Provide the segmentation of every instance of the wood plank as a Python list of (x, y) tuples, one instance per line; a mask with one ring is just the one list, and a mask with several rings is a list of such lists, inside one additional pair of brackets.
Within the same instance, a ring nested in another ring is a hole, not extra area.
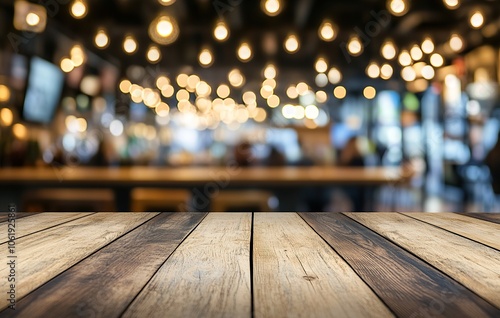
[[(38, 213), (32, 217), (17, 219), (15, 223), (16, 237), (18, 239), (27, 235), (47, 229), (70, 221), (91, 215), (93, 213)], [(8, 223), (0, 223), (0, 233), (7, 233), (8, 229)], [(8, 240), (7, 236), (0, 238), (0, 247), (2, 249), (1, 244), (5, 244)]]
[(94, 317), (117, 317), (122, 313), (157, 270), (181, 242), (204, 217), (204, 213), (162, 213), (141, 226), (123, 236), (50, 281), (24, 298), (18, 303), (16, 312), (6, 309), (0, 313), (0, 317), (70, 317), (79, 313)]
[(482, 297), (500, 309), (500, 262), (500, 252), (496, 250), (465, 238), (397, 213), (343, 213), (375, 231), (416, 255), (450, 276)]
[(500, 213), (462, 213), (460, 214), (468, 216), (470, 217), (479, 219), (495, 223), (500, 224)]
[(356, 272), (377, 294), (392, 310), (399, 317), (409, 317), (417, 313), (423, 316), (468, 317), (489, 317), (500, 315), (500, 311), (472, 292), (415, 256), (358, 223), (339, 213), (301, 213), (300, 215), (343, 257)]
[(254, 311), (256, 317), (389, 317), (393, 315), (390, 311), (374, 293), (336, 252), (329, 247), (296, 213), (256, 213), (254, 217), (253, 252), (253, 267)]
[[(16, 219), (24, 218), (29, 216), (33, 216), (37, 214), (39, 214), (39, 212), (16, 212)], [(5, 222), (7, 222), (9, 217), (8, 216), (9, 213), (7, 212), (1, 212), (0, 215), (0, 223)]]
[(478, 219), (471, 218), (466, 216), (455, 213), (403, 213), (406, 215), (427, 223), (429, 223), (452, 232), (466, 237), (494, 248), (500, 251), (500, 224), (490, 222)]
[(251, 309), (250, 243), (252, 218), (251, 213), (210, 213), (200, 224), (184, 241), (159, 270), (126, 311), (122, 317), (251, 317)]
[[(18, 271), (16, 275), (16, 295), (19, 299), (97, 250), (156, 215), (155, 213), (97, 213), (90, 216), (75, 220), (44, 231), (27, 236), (16, 240), (15, 252)], [(7, 277), (9, 272), (8, 266), (1, 266), (0, 271), (0, 277)], [(0, 281), (0, 290), (7, 290), (9, 283), (6, 278)], [(8, 304), (6, 297), (0, 297), (0, 309), (6, 308)], [(5, 244), (1, 252), (3, 262), (7, 263), (7, 249)]]

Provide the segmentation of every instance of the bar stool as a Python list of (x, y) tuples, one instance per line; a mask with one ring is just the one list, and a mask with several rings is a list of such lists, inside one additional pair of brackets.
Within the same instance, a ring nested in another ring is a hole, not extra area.
[(131, 192), (131, 210), (134, 212), (151, 212), (155, 211), (170, 212), (186, 212), (191, 200), (191, 195), (190, 191), (182, 189), (145, 188), (134, 188)]
[(273, 210), (272, 205), (273, 200), (277, 200), (273, 193), (267, 191), (255, 190), (229, 190), (225, 191), (221, 191), (211, 199), (211, 206), (210, 211), (217, 212), (265, 212)]
[(108, 212), (115, 211), (115, 205), (114, 192), (110, 189), (77, 189), (56, 188), (52, 189), (43, 189), (29, 190), (23, 194), (23, 210), (29, 212)]

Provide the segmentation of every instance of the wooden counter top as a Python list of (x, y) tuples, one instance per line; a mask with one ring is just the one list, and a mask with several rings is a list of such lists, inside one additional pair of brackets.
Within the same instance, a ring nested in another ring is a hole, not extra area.
[[(500, 317), (500, 214), (477, 215), (414, 213), (86, 213), (38, 213), (34, 215), (19, 214), (14, 220), (16, 240), (13, 248), (7, 241), (8, 220), (2, 215), (0, 227), (5, 236), (0, 241), (4, 261), (14, 261), (15, 288), (6, 279), (12, 273), (12, 266), (2, 266), (0, 270), (0, 289), (4, 295), (0, 300), (0, 317), (287, 317), (435, 317)], [(8, 290), (15, 291), (16, 310), (8, 309)]]

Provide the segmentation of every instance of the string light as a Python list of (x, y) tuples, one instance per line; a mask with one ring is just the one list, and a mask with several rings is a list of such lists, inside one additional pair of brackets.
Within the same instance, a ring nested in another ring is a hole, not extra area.
[(286, 39), (284, 45), (285, 50), (289, 53), (293, 53), (297, 52), (300, 47), (300, 44), (298, 38), (295, 34), (289, 34)]
[(163, 45), (167, 45), (172, 43), (176, 41), (179, 35), (179, 28), (177, 23), (174, 17), (169, 16), (165, 15), (161, 15), (151, 22), (148, 31), (148, 33), (151, 39), (158, 44)]
[(331, 21), (327, 19), (325, 19), (320, 26), (318, 32), (319, 37), (324, 41), (330, 42), (334, 40), (337, 36), (338, 31), (338, 27)]
[(387, 40), (383, 45), (381, 51), (382, 56), (386, 59), (389, 60), (390, 60), (394, 59), (397, 53), (396, 50), (396, 48), (393, 42), (389, 40)]
[(68, 73), (72, 71), (75, 67), (75, 66), (72, 60), (68, 58), (63, 58), (60, 63), (60, 67), (63, 72)]
[(85, 17), (87, 15), (88, 11), (86, 2), (83, 0), (74, 0), (70, 8), (70, 13), (73, 17), (77, 19), (81, 19)]
[(431, 55), (430, 60), (431, 65), (437, 68), (443, 66), (444, 62), (444, 61), (443, 57), (439, 54), (437, 53), (435, 53)]
[(412, 58), (410, 54), (407, 50), (402, 50), (400, 54), (398, 60), (401, 66), (407, 66), (411, 65), (412, 62)]
[(275, 78), (277, 74), (277, 70), (274, 64), (268, 64), (265, 68), (263, 73), (265, 78), (268, 79), (273, 79)]
[(423, 58), (423, 53), (419, 46), (418, 45), (414, 45), (411, 49), (410, 52), (411, 57), (414, 61), (418, 61)]
[(148, 50), (147, 54), (147, 58), (149, 62), (154, 63), (158, 63), (161, 59), (161, 54), (160, 50), (157, 46), (153, 45), (151, 45)]
[(177, 1), (175, 0), (158, 0), (159, 3), (164, 6), (169, 6), (175, 3)]
[(7, 127), (12, 125), (13, 121), (13, 112), (8, 108), (2, 108), (0, 111), (0, 122), (3, 126)]
[(385, 64), (381, 66), (380, 71), (380, 77), (385, 80), (387, 80), (391, 78), (393, 74), (393, 70), (392, 66), (388, 64)]
[(338, 84), (342, 79), (342, 73), (335, 67), (333, 67), (329, 70), (328, 75), (328, 80), (329, 80), (331, 84)]
[(364, 97), (369, 100), (374, 99), (376, 95), (376, 90), (375, 88), (371, 86), (368, 86), (364, 88), (363, 93)]
[(428, 80), (430, 80), (434, 78), (435, 74), (434, 68), (432, 66), (428, 65), (427, 65), (423, 67), (421, 71), (422, 77)]
[(315, 65), (315, 70), (319, 73), (324, 73), (326, 72), (328, 68), (328, 64), (325, 58), (321, 57), (320, 57), (316, 60)]
[(422, 43), (421, 45), (421, 49), (424, 53), (429, 54), (433, 52), (435, 48), (435, 46), (431, 38), (427, 37), (426, 37)]
[(213, 55), (209, 48), (205, 48), (203, 49), (202, 49), (198, 57), (198, 60), (201, 66), (204, 67), (208, 67), (212, 65), (214, 61)]
[(26, 22), (29, 26), (33, 27), (38, 25), (40, 22), (40, 16), (33, 12), (29, 12), (26, 16)]
[(242, 42), (237, 51), (237, 55), (239, 60), (243, 62), (247, 62), (250, 61), (253, 55), (252, 49), (251, 49), (250, 45), (246, 42)]
[(129, 35), (130, 36), (126, 36), (123, 43), (123, 48), (126, 53), (131, 54), (135, 53), (137, 50), (138, 46), (137, 42), (133, 36)]
[(106, 48), (109, 44), (109, 38), (104, 29), (99, 29), (94, 39), (94, 44), (99, 48)]
[(461, 36), (455, 33), (453, 34), (452, 34), (449, 41), (449, 45), (451, 49), (455, 52), (459, 52), (463, 49), (464, 45), (463, 38), (462, 40)]
[(229, 30), (225, 22), (224, 21), (220, 21), (216, 23), (216, 24), (213, 31), (213, 35), (216, 40), (222, 42), (228, 39), (230, 34)]
[(405, 81), (410, 82), (415, 80), (417, 75), (413, 67), (409, 66), (407, 66), (403, 68), (401, 72), (401, 76)]
[(337, 86), (334, 90), (333, 92), (335, 97), (338, 99), (342, 99), (346, 97), (347, 92), (345, 88), (346, 87), (341, 86)]
[(261, 3), (261, 7), (264, 13), (271, 17), (276, 16), (282, 11), (282, 4), (280, 0), (262, 0)]
[(409, 9), (409, 5), (407, 0), (388, 0), (387, 3), (387, 8), (391, 13), (392, 14), (396, 16), (401, 16), (405, 15), (408, 11)]
[(366, 74), (371, 78), (375, 78), (379, 77), (380, 73), (380, 69), (378, 65), (374, 62), (373, 62), (369, 64), (366, 69)]
[(460, 5), (460, 0), (443, 0), (444, 3), (447, 8), (452, 10), (457, 9)]
[(476, 11), (473, 12), (469, 20), (469, 24), (470, 24), (472, 28), (477, 29), (481, 28), (483, 26), (484, 22), (484, 17), (481, 11), (476, 10)]
[(348, 51), (350, 55), (355, 56), (359, 56), (363, 51), (363, 45), (361, 42), (361, 41), (358, 36), (355, 35), (351, 36), (351, 37), (347, 46)]

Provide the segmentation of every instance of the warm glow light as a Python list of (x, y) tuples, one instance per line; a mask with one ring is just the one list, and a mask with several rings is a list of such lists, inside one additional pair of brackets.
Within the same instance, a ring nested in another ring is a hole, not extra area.
[(153, 45), (151, 45), (148, 50), (147, 55), (148, 62), (155, 63), (159, 62), (161, 58), (161, 54), (160, 50), (157, 46)]
[(245, 83), (245, 79), (242, 73), (237, 69), (234, 69), (230, 71), (228, 75), (228, 79), (230, 84), (235, 87), (241, 87)]
[(262, 0), (261, 3), (261, 7), (264, 12), (269, 16), (277, 16), (282, 10), (282, 4), (280, 0)]
[(315, 78), (315, 82), (318, 87), (325, 87), (327, 85), (329, 81), (327, 75), (323, 73), (318, 73)]
[(257, 98), (255, 93), (251, 91), (247, 91), (243, 93), (242, 98), (243, 102), (247, 105), (250, 105), (256, 103), (256, 98)]
[(309, 119), (314, 119), (318, 118), (319, 114), (319, 108), (315, 105), (309, 105), (305, 107), (305, 117)]
[(284, 45), (285, 50), (289, 53), (293, 53), (297, 52), (300, 46), (298, 38), (295, 34), (289, 34), (286, 39)]
[(171, 35), (173, 31), (173, 27), (172, 23), (169, 18), (165, 18), (159, 20), (156, 26), (156, 30), (159, 35), (163, 37), (167, 37)]
[(392, 77), (393, 73), (393, 69), (389, 64), (385, 64), (381, 66), (380, 71), (380, 77), (385, 80), (389, 79)]
[(277, 70), (275, 66), (272, 64), (268, 64), (265, 68), (263, 73), (265, 78), (268, 79), (273, 79), (275, 78), (277, 74)]
[(167, 88), (170, 84), (170, 81), (168, 77), (161, 75), (163, 76), (159, 76), (156, 81), (156, 86), (159, 90), (163, 90)]
[(363, 51), (363, 43), (362, 45), (360, 38), (357, 36), (355, 35), (351, 37), (347, 46), (348, 52), (353, 56), (359, 56)]
[(101, 30), (98, 31), (94, 39), (94, 41), (95, 45), (99, 48), (104, 48), (108, 46), (109, 44), (109, 38), (105, 31), (101, 29)]
[(405, 81), (410, 82), (415, 80), (417, 75), (413, 67), (409, 66), (407, 66), (403, 68), (401, 72), (401, 76)]
[(151, 22), (149, 26), (148, 33), (151, 39), (158, 44), (163, 45), (167, 45), (172, 43), (178, 38), (179, 32), (179, 28), (177, 23), (174, 17), (166, 15), (161, 15)]
[(85, 53), (83, 49), (80, 45), (74, 45), (70, 51), (70, 58), (74, 65), (74, 67), (78, 67), (82, 65), (85, 61), (86, 57)]
[(396, 50), (396, 48), (393, 42), (389, 40), (384, 43), (382, 47), (381, 52), (382, 55), (385, 59), (390, 60), (394, 59), (397, 53)]
[(418, 45), (414, 45), (411, 49), (410, 52), (411, 57), (414, 61), (418, 61), (423, 58), (423, 53), (419, 46)]
[(484, 23), (484, 17), (481, 11), (474, 11), (470, 18), (469, 22), (472, 28), (478, 29), (482, 27)]
[(122, 93), (130, 93), (130, 91), (132, 83), (128, 80), (125, 79), (121, 81), (119, 85), (119, 88)]
[(0, 102), (6, 102), (10, 100), (11, 94), (10, 89), (6, 86), (2, 84), (0, 84)]
[(298, 96), (299, 95), (297, 91), (296, 86), (292, 85), (290, 86), (289, 86), (286, 92), (287, 96), (291, 99), (296, 99)]
[(251, 59), (253, 54), (250, 45), (246, 42), (242, 42), (237, 51), (237, 55), (239, 60), (243, 62), (247, 62)]
[(297, 84), (296, 88), (297, 92), (299, 95), (303, 95), (309, 90), (309, 86), (304, 82), (301, 82)]
[(398, 59), (399, 63), (403, 66), (407, 66), (411, 65), (412, 61), (412, 58), (410, 54), (407, 50), (402, 50), (400, 54)]
[(337, 36), (337, 27), (332, 21), (328, 20), (323, 20), (323, 21), (319, 28), (318, 33), (319, 37), (323, 40), (329, 42), (334, 40)]
[(71, 4), (70, 11), (71, 14), (74, 18), (79, 19), (83, 18), (86, 16), (87, 12), (87, 3), (82, 0), (76, 0)]
[(434, 78), (435, 74), (434, 68), (432, 66), (428, 65), (427, 65), (423, 67), (421, 71), (422, 77), (428, 80), (430, 80)]
[(280, 98), (276, 95), (272, 95), (267, 99), (267, 103), (269, 107), (274, 108), (278, 107), (280, 103)]
[(409, 5), (407, 0), (387, 0), (387, 8), (393, 15), (398, 16), (402, 16), (407, 13), (409, 9)]
[(320, 57), (316, 60), (315, 65), (315, 70), (319, 73), (324, 73), (326, 72), (328, 68), (328, 64), (325, 58), (321, 57)]
[(13, 112), (8, 108), (2, 108), (0, 111), (0, 122), (2, 126), (11, 126), (13, 122)]
[(461, 36), (455, 33), (450, 37), (449, 44), (450, 48), (455, 52), (459, 52), (463, 49), (464, 45), (463, 38), (462, 40)]
[(337, 86), (334, 90), (333, 92), (335, 97), (338, 99), (342, 99), (346, 97), (346, 95), (347, 91), (346, 91), (345, 87), (341, 86)]
[(443, 57), (439, 54), (437, 53), (435, 53), (431, 55), (430, 60), (431, 65), (435, 67), (439, 67), (443, 66), (444, 62), (444, 61)]
[(34, 26), (38, 25), (40, 22), (40, 16), (33, 12), (31, 12), (27, 14), (26, 18), (26, 22), (28, 25), (33, 27)]
[(328, 98), (328, 97), (325, 91), (317, 91), (315, 95), (316, 101), (321, 104), (326, 102)]
[(136, 41), (134, 37), (132, 36), (126, 36), (123, 43), (123, 48), (125, 52), (129, 54), (133, 54), (137, 50), (138, 46)]
[(220, 85), (219, 85), (216, 91), (217, 95), (221, 98), (227, 98), (230, 94), (230, 90), (229, 86), (225, 85), (226, 84), (222, 84)]
[(164, 6), (169, 6), (175, 3), (177, 1), (175, 0), (158, 0), (159, 3)]
[(23, 125), (19, 123), (18, 123), (13, 126), (12, 131), (15, 137), (19, 139), (24, 139), (26, 138), (28, 133), (27, 128)]
[(67, 73), (71, 72), (74, 68), (75, 66), (72, 60), (68, 58), (63, 58), (60, 63), (60, 67), (63, 72)]
[(213, 34), (215, 39), (222, 42), (223, 41), (227, 40), (229, 36), (229, 30), (225, 22), (223, 21), (218, 21), (214, 29)]
[(448, 9), (457, 9), (460, 5), (460, 0), (443, 0), (443, 1), (445, 5)]
[(329, 70), (328, 75), (328, 80), (329, 80), (331, 84), (338, 84), (342, 79), (342, 73), (335, 67), (333, 67)]
[(198, 57), (198, 60), (201, 66), (206, 67), (212, 65), (213, 61), (214, 61), (212, 53), (208, 48), (203, 48), (205, 49), (202, 49)]
[(431, 38), (427, 37), (427, 39), (426, 37), (422, 43), (421, 48), (424, 53), (429, 54), (433, 52), (435, 48), (435, 46)]
[(178, 86), (183, 88), (187, 86), (187, 81), (189, 76), (187, 74), (181, 73), (176, 77), (176, 81), (178, 85)]
[(374, 98), (375, 98), (376, 94), (376, 90), (375, 88), (371, 86), (364, 87), (363, 94), (365, 98), (370, 100)]
[(379, 77), (380, 73), (380, 69), (378, 65), (374, 62), (372, 62), (367, 66), (366, 71), (367, 76), (368, 76), (371, 78), (375, 78)]

